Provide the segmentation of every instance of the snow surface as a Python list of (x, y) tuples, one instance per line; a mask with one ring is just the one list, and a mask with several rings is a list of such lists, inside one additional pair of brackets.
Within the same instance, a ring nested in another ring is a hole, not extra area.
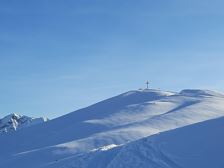
[(123, 167), (134, 168), (138, 167), (145, 168), (210, 168), (224, 168), (224, 161), (223, 157), (224, 151), (224, 136), (223, 132), (224, 128), (224, 118), (222, 118), (206, 121), (192, 125), (165, 132), (149, 137), (140, 140), (129, 144), (118, 151), (112, 161), (108, 164), (107, 168), (125, 168)]
[[(169, 156), (161, 154), (159, 148), (156, 143), (155, 148), (151, 149), (152, 144), (143, 138), (153, 135), (166, 131), (224, 116), (224, 96), (217, 92), (202, 90), (185, 90), (179, 93), (167, 92), (156, 90), (148, 90), (131, 91), (106, 100), (42, 124), (27, 128), (14, 133), (0, 136), (0, 167), (5, 167), (10, 168), (16, 166), (24, 168), (72, 168), (77, 167), (81, 168), (94, 167), (122, 167), (130, 167), (134, 167), (134, 163), (136, 163), (135, 167), (142, 167), (150, 162), (152, 167), (173, 166), (174, 168), (178, 167), (179, 163), (176, 165), (175, 157), (164, 161), (163, 157), (169, 157)], [(179, 142), (177, 145), (182, 143), (185, 144), (185, 140), (192, 137), (178, 138), (172, 137)], [(164, 148), (169, 152), (165, 153), (175, 155), (175, 150)], [(135, 144), (141, 148), (136, 148), (136, 152), (131, 153), (133, 148), (135, 148)], [(208, 133), (215, 131), (208, 128)], [(193, 150), (197, 150), (196, 146), (192, 146)], [(198, 134), (193, 132), (191, 136)], [(186, 167), (183, 163), (182, 167)]]
[(223, 156), (224, 150), (224, 134), (222, 134), (224, 127), (224, 117), (216, 119), (210, 120), (183, 127), (153, 135), (121, 146), (115, 146), (108, 150), (96, 150), (83, 154), (77, 155), (52, 163), (47, 166), (49, 168), (57, 168), (61, 167), (68, 168), (90, 168), (94, 167), (99, 168), (134, 168), (138, 167), (143, 168), (224, 168), (224, 162)]

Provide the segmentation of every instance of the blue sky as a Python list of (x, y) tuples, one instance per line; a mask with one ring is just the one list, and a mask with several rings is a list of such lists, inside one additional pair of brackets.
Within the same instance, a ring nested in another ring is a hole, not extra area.
[(74, 0), (37, 0), (1, 0), (0, 6), (0, 117), (13, 112), (34, 116), (46, 116), (53, 118), (86, 106), (126, 91), (144, 87), (145, 80), (150, 80), (152, 88), (177, 91), (187, 88), (196, 88), (211, 89), (224, 91), (224, 81), (222, 77), (224, 58), (224, 24), (223, 20), (224, 14), (224, 2), (220, 0), (190, 0), (186, 1), (178, 0), (159, 0), (155, 1), (151, 0)]

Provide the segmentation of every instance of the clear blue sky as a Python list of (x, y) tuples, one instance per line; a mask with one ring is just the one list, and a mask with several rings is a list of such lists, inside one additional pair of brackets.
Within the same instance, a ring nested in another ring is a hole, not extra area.
[(224, 91), (224, 80), (223, 76), (224, 68), (224, 1), (220, 0), (136, 0), (26, 0), (0, 0), (0, 110), (0, 117), (13, 112), (34, 116), (46, 116), (53, 118), (75, 110), (126, 91), (143, 87), (146, 80), (151, 80), (151, 87), (177, 91), (187, 88), (204, 88)]

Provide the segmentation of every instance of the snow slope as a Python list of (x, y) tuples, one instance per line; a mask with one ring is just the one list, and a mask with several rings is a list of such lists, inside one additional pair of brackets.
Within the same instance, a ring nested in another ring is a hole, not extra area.
[(30, 117), (22, 115), (18, 115), (18, 114), (13, 113), (9, 115), (8, 115), (1, 119), (0, 120), (0, 134), (3, 133), (13, 132), (19, 129), (42, 123), (48, 121), (48, 119), (43, 117), (37, 118)]
[(74, 156), (51, 164), (46, 167), (51, 168), (57, 168), (61, 167), (68, 168), (90, 168), (94, 167), (101, 168), (134, 168), (138, 167), (143, 168), (224, 168), (224, 162), (223, 156), (224, 150), (224, 134), (222, 133), (224, 129), (224, 117), (216, 119), (210, 120), (183, 127), (153, 135), (121, 146), (115, 146), (115, 145), (98, 149), (84, 154)]
[[(167, 92), (156, 90), (139, 90), (137, 91), (131, 91), (106, 100), (50, 121), (46, 123), (21, 130), (12, 134), (0, 136), (0, 167), (14, 167), (15, 164), (23, 168), (31, 168), (69, 167), (88, 167), (88, 164), (93, 165), (98, 163), (97, 159), (92, 158), (92, 153), (96, 153), (101, 156), (102, 155), (101, 161), (102, 165), (106, 164), (117, 152), (120, 148), (119, 146), (165, 131), (204, 121), (224, 116), (224, 95), (212, 91), (200, 90), (185, 90), (179, 93)], [(66, 166), (72, 159), (80, 156), (81, 160), (78, 159), (75, 165), (73, 164)], [(87, 160), (83, 162), (83, 156), (88, 155)], [(104, 155), (108, 152), (111, 155)]]
[(223, 157), (224, 151), (224, 136), (223, 132), (224, 128), (224, 117), (221, 118), (207, 121), (165, 132), (149, 137), (140, 140), (129, 144), (121, 149), (116, 154), (112, 161), (108, 164), (108, 168), (125, 168), (123, 167), (132, 168), (140, 167), (143, 168), (224, 168), (224, 161)]

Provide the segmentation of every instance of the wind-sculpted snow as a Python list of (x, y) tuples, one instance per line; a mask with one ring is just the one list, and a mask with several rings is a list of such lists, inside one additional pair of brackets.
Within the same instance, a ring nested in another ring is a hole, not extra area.
[[(224, 151), (224, 134), (222, 134), (224, 127), (224, 117), (216, 119), (210, 120), (184, 127), (157, 134), (123, 145), (118, 146), (114, 145), (107, 146), (82, 154), (78, 154), (43, 166), (49, 168), (122, 168), (134, 168), (138, 167), (145, 168), (202, 168), (222, 168), (224, 165), (223, 155)], [(108, 150), (101, 150), (106, 149)]]
[(116, 155), (110, 163), (109, 161), (107, 168), (134, 168), (138, 167), (145, 168), (220, 168), (224, 167), (223, 152), (224, 154), (224, 134), (222, 133), (224, 128), (224, 117), (221, 118), (207, 121), (165, 132), (146, 138), (140, 140), (129, 144), (125, 146), (117, 151)]
[[(0, 167), (12, 167), (16, 164), (24, 168), (37, 168), (41, 167), (48, 168), (52, 166), (57, 168), (57, 166), (61, 168), (71, 165), (67, 167), (92, 167), (90, 165), (96, 165), (101, 161), (102, 167), (111, 162), (117, 153), (121, 146), (146, 137), (162, 132), (192, 124), (224, 116), (224, 95), (215, 92), (200, 90), (186, 90), (179, 93), (167, 92), (156, 90), (140, 90), (138, 91), (131, 91), (106, 100), (50, 121), (44, 124), (24, 129), (19, 131), (14, 134), (5, 135), (0, 137), (0, 157)], [(113, 146), (112, 150), (94, 150), (97, 149), (106, 149)], [(71, 162), (73, 160), (77, 161), (75, 165)], [(100, 155), (100, 160), (94, 154)]]

